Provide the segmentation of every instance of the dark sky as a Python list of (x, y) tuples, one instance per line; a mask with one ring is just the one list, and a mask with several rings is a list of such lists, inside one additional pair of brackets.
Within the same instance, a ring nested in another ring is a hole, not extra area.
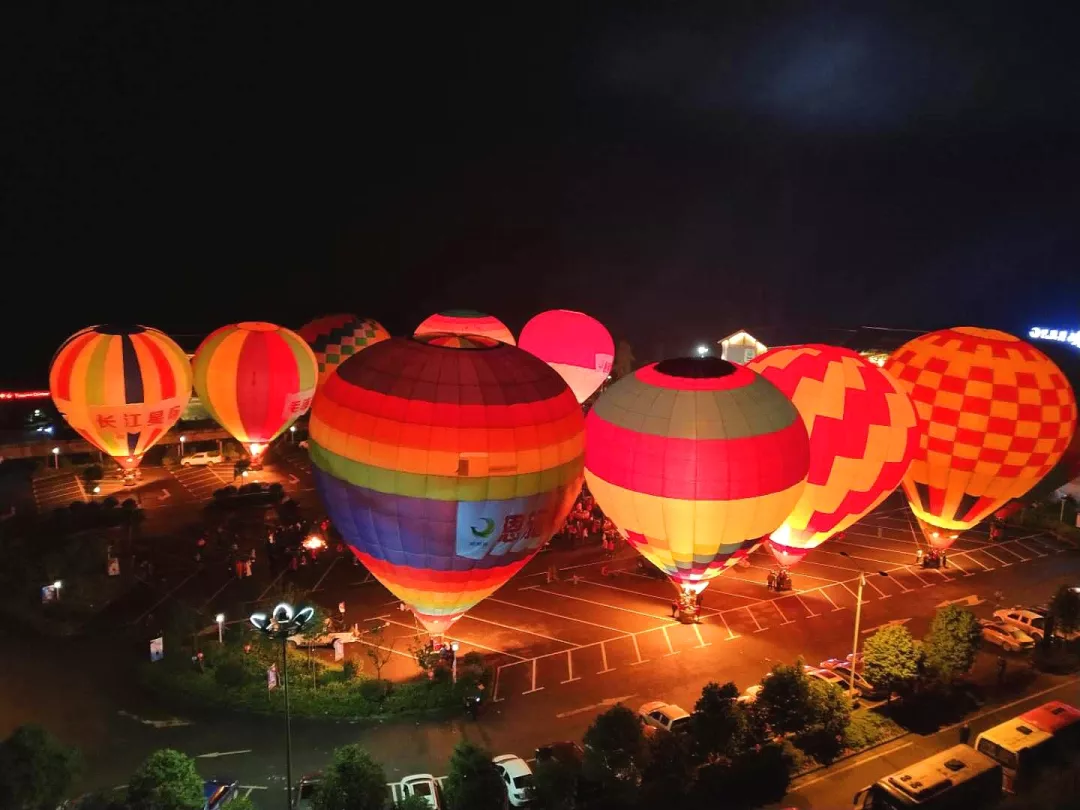
[(42, 384), (53, 350), (70, 331), (101, 321), (135, 321), (191, 335), (237, 320), (266, 319), (294, 326), (325, 312), (350, 311), (378, 318), (398, 334), (437, 309), (464, 307), (490, 311), (516, 330), (539, 309), (559, 306), (590, 311), (633, 344), (640, 359), (684, 353), (697, 342), (749, 326), (805, 328), (867, 324), (922, 328), (971, 323), (1021, 330), (1033, 324), (1080, 326), (1080, 60), (1075, 3), (713, 3), (696, 12), (689, 4), (505, 4), (502, 13), (469, 14), (465, 4), (359, 4), (356, 16), (317, 14), (306, 4), (39, 3), (1, 19), (0, 247), (4, 306), (1, 388)]

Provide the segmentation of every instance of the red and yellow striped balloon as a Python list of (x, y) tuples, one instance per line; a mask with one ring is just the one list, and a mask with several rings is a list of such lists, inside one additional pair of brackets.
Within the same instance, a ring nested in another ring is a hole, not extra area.
[(253, 458), (257, 458), (269, 443), (284, 431), (309, 408), (318, 380), (317, 360), (310, 346), (295, 332), (274, 324), (262, 322), (243, 322), (218, 328), (204, 340), (195, 353), (193, 364), (195, 390), (211, 415), (224, 429), (247, 447)]
[(698, 592), (714, 577), (749, 554), (762, 538), (777, 529), (795, 506), (803, 490), (809, 466), (809, 445), (806, 429), (794, 405), (772, 383), (749, 369), (713, 357), (673, 359), (650, 365), (620, 379), (600, 396), (586, 417), (585, 478), (600, 507), (618, 525), (632, 545), (683, 589)]
[(909, 397), (891, 376), (849, 349), (816, 344), (775, 348), (751, 360), (746, 366), (762, 375), (793, 401), (808, 429), (810, 444), (810, 467), (806, 487), (793, 512), (771, 536), (767, 546), (783, 566), (791, 566), (831, 536), (846, 529), (875, 508), (896, 489), (920, 446), (919, 421)]
[(86, 328), (69, 338), (56, 353), (50, 369), (50, 393), (58, 410), (72, 428), (90, 443), (115, 459), (126, 472), (137, 468), (143, 456), (176, 422), (191, 396), (193, 371), (183, 350), (164, 333), (148, 327), (104, 325)]
[(473, 310), (450, 310), (429, 316), (415, 329), (414, 336), (442, 333), (464, 335), (478, 335), (491, 338), (512, 346), (517, 344), (513, 334), (501, 321), (493, 316)]

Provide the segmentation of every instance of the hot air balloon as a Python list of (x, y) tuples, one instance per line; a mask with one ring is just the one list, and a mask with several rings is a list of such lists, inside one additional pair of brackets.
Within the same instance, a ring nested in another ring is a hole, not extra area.
[(247, 447), (253, 461), (257, 461), (269, 443), (286, 429), (310, 407), (318, 379), (317, 362), (311, 348), (299, 335), (288, 329), (266, 322), (244, 322), (219, 328), (206, 337), (196, 351), (192, 364), (195, 390), (211, 415), (225, 430)]
[(50, 369), (50, 392), (57, 409), (73, 429), (90, 443), (116, 460), (125, 473), (133, 473), (146, 453), (177, 421), (192, 395), (192, 371), (184, 351), (164, 333), (150, 327), (103, 325), (88, 328), (74, 334), (57, 351)]
[(700, 592), (713, 577), (748, 555), (763, 537), (776, 530), (796, 505), (804, 489), (810, 463), (808, 434), (795, 406), (772, 383), (751, 370), (714, 357), (676, 358), (644, 367), (612, 384), (597, 400), (587, 418), (585, 475), (588, 486), (606, 515), (620, 527), (631, 544), (686, 592)]
[(414, 336), (436, 333), (479, 335), (489, 337), (512, 346), (516, 344), (514, 336), (502, 322), (493, 316), (472, 310), (450, 310), (429, 316), (415, 329)]
[(831, 536), (848, 528), (876, 507), (896, 489), (918, 451), (921, 434), (915, 409), (908, 396), (891, 376), (851, 350), (824, 345), (777, 347), (751, 360), (746, 366), (762, 375), (793, 401), (807, 428), (810, 444), (810, 465), (806, 486), (794, 510), (766, 542), (776, 559), (788, 568)]
[(343, 361), (357, 352), (377, 342), (389, 338), (389, 334), (384, 327), (375, 320), (347, 314), (339, 314), (316, 318), (296, 331), (313, 349), (318, 364), (319, 384)]
[(568, 384), (580, 403), (584, 403), (610, 375), (614, 356), (614, 343), (608, 330), (595, 318), (580, 312), (569, 310), (552, 310), (538, 314), (527, 322), (520, 335), (518, 346), (548, 363)]
[(317, 392), (309, 424), (310, 453), (317, 487), (334, 525), (373, 576), (409, 607), (431, 634), (443, 634), (455, 620), (510, 579), (562, 525), (581, 487), (585, 427), (580, 407), (563, 381), (542, 361), (515, 347), (481, 336), (425, 335), (382, 341), (341, 364)]
[(925, 427), (925, 441), (901, 484), (928, 543), (939, 551), (948, 548), (960, 532), (969, 529), (1014, 498), (1023, 496), (1058, 463), (1073, 436), (1077, 418), (1076, 398), (1065, 377), (1049, 358), (1025, 342), (1004, 332), (973, 327), (958, 327), (925, 334), (910, 341), (890, 355), (884, 367), (910, 396)]

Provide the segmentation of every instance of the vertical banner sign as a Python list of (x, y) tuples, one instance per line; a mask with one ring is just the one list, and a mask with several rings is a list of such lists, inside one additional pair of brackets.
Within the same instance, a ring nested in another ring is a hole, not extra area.
[(120, 568), (119, 559), (115, 557), (109, 557), (108, 559), (107, 570), (108, 576), (119, 576), (120, 572)]
[(278, 683), (278, 676), (276, 664), (272, 664), (267, 670), (267, 684), (268, 690), (272, 690), (276, 688)]
[(51, 603), (57, 600), (58, 595), (56, 587), (51, 585), (41, 587), (41, 600), (43, 604)]
[(162, 660), (164, 653), (163, 637), (157, 637), (150, 641), (149, 649), (151, 662), (156, 662)]
[(335, 638), (333, 642), (334, 658), (335, 661), (340, 661), (344, 659), (344, 644), (341, 638)]

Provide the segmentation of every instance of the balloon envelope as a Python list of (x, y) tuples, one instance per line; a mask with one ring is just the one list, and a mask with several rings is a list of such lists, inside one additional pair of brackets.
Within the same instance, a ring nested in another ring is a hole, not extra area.
[(57, 409), (74, 430), (93, 445), (112, 457), (127, 471), (135, 470), (145, 453), (176, 423), (190, 398), (192, 389), (192, 370), (184, 351), (167, 335), (150, 327), (102, 325), (84, 329), (68, 339), (55, 354), (50, 370), (50, 392)]
[(416, 338), (390, 338), (343, 362), (318, 391), (309, 423), (310, 451), (317, 486), (334, 525), (374, 577), (411, 608), (430, 633), (441, 634), (460, 616), (515, 575), (563, 523), (581, 487), (585, 427), (580, 407), (562, 380), (543, 362), (519, 349), (482, 336), (427, 335)]
[(599, 397), (586, 419), (586, 481), (602, 509), (646, 558), (686, 589), (700, 590), (709, 580), (750, 553), (762, 537), (776, 530), (796, 505), (803, 490), (810, 461), (807, 432), (795, 406), (772, 383), (749, 369), (713, 357), (673, 359), (646, 366), (616, 382)]
[(363, 349), (390, 336), (386, 329), (375, 320), (347, 314), (325, 316), (312, 320), (296, 331), (311, 347), (317, 360), (320, 384), (344, 360)]
[(568, 310), (552, 310), (538, 314), (527, 322), (520, 335), (518, 346), (548, 363), (568, 384), (580, 403), (584, 403), (600, 386), (611, 372), (614, 355), (614, 342), (608, 330), (596, 319), (584, 313)]
[(462, 335), (478, 335), (488, 337), (513, 346), (515, 342), (514, 336), (502, 322), (493, 316), (473, 310), (450, 310), (429, 316), (415, 329), (414, 336), (436, 333), (442, 333)]
[(236, 439), (247, 446), (253, 457), (258, 457), (268, 443), (279, 435), (310, 407), (317, 381), (317, 364), (311, 348), (299, 335), (289, 329), (265, 322), (243, 322), (221, 327), (206, 337), (195, 353), (193, 364), (195, 390), (214, 419)]
[(767, 545), (781, 563), (789, 567), (834, 534), (844, 530), (870, 512), (896, 489), (918, 451), (921, 433), (912, 401), (891, 376), (849, 349), (817, 344), (773, 348), (746, 364), (771, 382), (794, 403), (807, 427), (810, 445), (810, 465), (806, 487), (793, 511), (771, 537)]
[(1005, 332), (973, 327), (956, 327), (919, 336), (892, 353), (884, 366), (908, 392), (924, 424), (924, 442), (901, 485), (929, 543), (939, 549), (948, 548), (959, 533), (970, 528), (1014, 498), (1024, 495), (1059, 462), (1074, 434), (1078, 409), (1073, 391), (1056, 365), (1039, 350)]

